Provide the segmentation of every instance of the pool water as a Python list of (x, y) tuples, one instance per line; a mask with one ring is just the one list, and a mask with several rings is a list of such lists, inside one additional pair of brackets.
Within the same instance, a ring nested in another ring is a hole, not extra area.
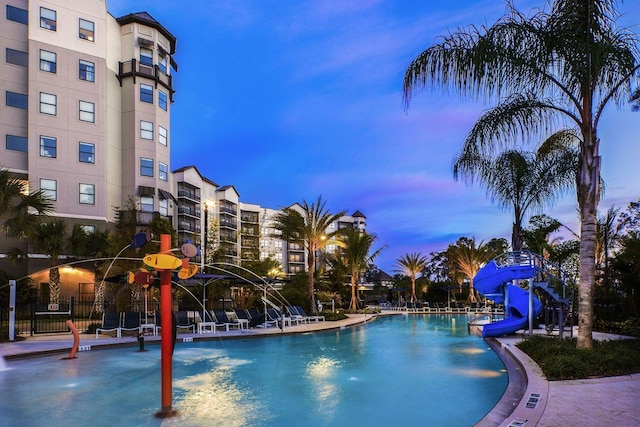
[(11, 426), (248, 426), (393, 426), (398, 425), (471, 426), (480, 419), (497, 403), (507, 386), (507, 374), (501, 361), (482, 339), (468, 335), (465, 315), (432, 315), (386, 316), (364, 325), (335, 331), (231, 340), (218, 340), (177, 343), (173, 360), (173, 408), (178, 411), (177, 417), (161, 420), (153, 416), (160, 408), (160, 345), (147, 345), (147, 352), (139, 352), (137, 347), (81, 352), (74, 360), (61, 360), (59, 355), (7, 362), (7, 369), (0, 372), (0, 426)]

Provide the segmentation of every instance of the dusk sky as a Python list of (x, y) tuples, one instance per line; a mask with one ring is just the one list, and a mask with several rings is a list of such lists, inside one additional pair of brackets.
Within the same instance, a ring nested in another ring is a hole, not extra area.
[[(491, 203), (481, 188), (453, 180), (452, 161), (472, 125), (489, 105), (463, 100), (451, 93), (424, 91), (415, 95), (407, 112), (402, 105), (402, 74), (414, 57), (459, 26), (493, 24), (506, 10), (502, 0), (405, 0), (309, 1), (287, 0), (195, 0), (181, 3), (174, 0), (107, 0), (107, 8), (116, 18), (133, 12), (147, 11), (176, 37), (178, 72), (174, 74), (175, 100), (171, 107), (171, 168), (195, 165), (203, 175), (220, 185), (234, 185), (243, 202), (279, 209), (304, 200), (312, 203), (320, 194), (330, 210), (362, 211), (367, 217), (367, 230), (379, 236), (375, 247), (389, 245), (376, 260), (377, 265), (392, 275), (395, 261), (405, 253), (442, 251), (461, 236), (474, 237), (479, 241), (501, 236), (509, 240), (513, 214)], [(600, 208), (602, 215), (612, 205), (623, 208), (640, 198), (640, 113), (632, 113), (628, 106), (620, 110), (610, 104), (600, 123), (602, 173), (607, 187)], [(578, 231), (575, 195), (570, 193), (544, 212)], [(639, 32), (640, 0), (625, 0), (619, 9), (625, 14), (621, 23)], [(544, 5), (543, 0), (514, 0), (521, 13)]]

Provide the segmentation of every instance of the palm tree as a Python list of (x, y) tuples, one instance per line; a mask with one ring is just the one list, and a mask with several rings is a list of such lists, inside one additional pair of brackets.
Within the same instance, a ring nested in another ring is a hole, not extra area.
[[(578, 154), (571, 148), (571, 141), (575, 140), (575, 133), (568, 131), (562, 131), (555, 134), (544, 143), (542, 149), (535, 153), (516, 150), (506, 150), (495, 157), (483, 156), (473, 152), (462, 152), (454, 163), (454, 178), (457, 179), (461, 176), (472, 182), (477, 177), (493, 202), (497, 202), (503, 209), (511, 208), (514, 215), (511, 243), (513, 250), (518, 251), (522, 249), (523, 241), (522, 232), (525, 215), (532, 209), (539, 210), (553, 202), (559, 194), (573, 187), (575, 181), (577, 166), (576, 159)], [(547, 148), (553, 145), (553, 149)]]
[(597, 220), (601, 173), (600, 141), (597, 130), (604, 108), (611, 103), (619, 105), (628, 100), (639, 80), (640, 56), (638, 49), (639, 37), (630, 30), (617, 28), (616, 23), (619, 16), (616, 0), (553, 0), (549, 12), (543, 9), (526, 16), (515, 10), (512, 2), (507, 0), (509, 12), (490, 27), (460, 29), (418, 55), (407, 68), (404, 79), (404, 99), (407, 107), (413, 92), (428, 85), (453, 89), (463, 96), (498, 100), (498, 105), (485, 113), (472, 128), (465, 141), (463, 151), (490, 152), (493, 147), (542, 135), (559, 123), (572, 123), (579, 137), (578, 173), (576, 190), (581, 223), (579, 305), (580, 320), (577, 341), (577, 348), (592, 348), (593, 308)]
[(396, 261), (397, 271), (410, 277), (411, 281), (411, 302), (415, 302), (417, 300), (415, 288), (417, 274), (421, 274), (425, 270), (427, 262), (427, 257), (422, 255), (419, 251), (416, 253), (406, 254), (404, 255)]
[(69, 236), (66, 229), (66, 223), (61, 218), (43, 222), (30, 237), (35, 250), (41, 251), (51, 259), (51, 267), (49, 270), (49, 279), (50, 303), (59, 303), (60, 293), (60, 275), (58, 265), (59, 258), (64, 252), (69, 242)]
[(49, 215), (52, 211), (54, 206), (52, 201), (49, 200), (44, 192), (40, 190), (28, 192), (28, 182), (15, 177), (6, 169), (0, 167), (0, 221), (2, 221), (2, 231), (11, 236), (23, 239), (36, 229), (42, 216)]
[(450, 245), (447, 251), (447, 256), (450, 261), (451, 268), (450, 272), (453, 274), (460, 274), (469, 280), (469, 293), (468, 302), (477, 302), (473, 283), (473, 279), (483, 265), (493, 258), (494, 254), (486, 247), (482, 241), (476, 246), (475, 238), (470, 238), (461, 237), (454, 245)]
[(317, 252), (328, 244), (332, 243), (332, 238), (337, 231), (327, 233), (329, 226), (345, 214), (345, 210), (332, 215), (326, 208), (326, 202), (319, 196), (315, 203), (309, 204), (304, 199), (301, 205), (297, 204), (284, 209), (281, 213), (276, 214), (273, 219), (273, 228), (282, 234), (277, 236), (289, 242), (302, 242), (307, 251), (308, 285), (309, 301), (312, 312), (316, 314), (316, 307), (314, 289), (314, 276)]
[(354, 229), (346, 229), (341, 231), (340, 236), (340, 257), (341, 257), (350, 277), (351, 293), (350, 310), (357, 310), (358, 294), (358, 288), (360, 276), (361, 276), (385, 247), (380, 248), (371, 253), (372, 247), (376, 239), (376, 235)]

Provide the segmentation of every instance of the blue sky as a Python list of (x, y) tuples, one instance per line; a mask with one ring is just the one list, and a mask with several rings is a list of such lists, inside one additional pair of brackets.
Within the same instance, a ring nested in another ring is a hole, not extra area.
[[(174, 75), (175, 101), (171, 108), (171, 169), (194, 164), (208, 178), (221, 185), (234, 185), (243, 201), (277, 209), (305, 199), (312, 203), (320, 194), (331, 210), (362, 211), (367, 217), (367, 229), (377, 235), (379, 246), (388, 245), (375, 263), (392, 274), (395, 261), (406, 253), (440, 251), (463, 235), (485, 241), (498, 236), (510, 239), (511, 214), (490, 203), (482, 190), (453, 180), (451, 162), (471, 126), (488, 105), (461, 100), (454, 94), (426, 91), (415, 95), (407, 112), (402, 105), (402, 76), (411, 59), (458, 26), (491, 24), (506, 11), (501, 0), (419, 1), (364, 0), (352, 1), (247, 0), (239, 1), (195, 0), (183, 3), (172, 0), (107, 0), (107, 8), (115, 17), (146, 10), (176, 36), (179, 71)], [(606, 191), (600, 208), (603, 213), (610, 205), (623, 206), (640, 198), (639, 136), (640, 114), (608, 107), (599, 128)], [(545, 212), (578, 231), (575, 196), (571, 193)], [(626, 25), (640, 23), (638, 0), (626, 0), (621, 7)], [(543, 0), (515, 0), (516, 8), (525, 12), (544, 5)]]

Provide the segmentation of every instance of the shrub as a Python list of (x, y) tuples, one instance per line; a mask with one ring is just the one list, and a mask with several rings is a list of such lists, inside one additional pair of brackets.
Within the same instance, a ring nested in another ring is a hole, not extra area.
[(526, 353), (539, 365), (546, 377), (550, 380), (556, 380), (585, 378), (593, 376), (607, 376), (620, 375), (640, 372), (640, 339), (631, 339), (604, 341), (595, 341), (593, 349), (576, 349), (576, 339), (568, 338), (561, 340), (556, 338), (537, 335), (516, 345)]
[(98, 328), (102, 325), (99, 323), (95, 323), (95, 322), (88, 325), (85, 333), (90, 334), (95, 334), (97, 328)]

